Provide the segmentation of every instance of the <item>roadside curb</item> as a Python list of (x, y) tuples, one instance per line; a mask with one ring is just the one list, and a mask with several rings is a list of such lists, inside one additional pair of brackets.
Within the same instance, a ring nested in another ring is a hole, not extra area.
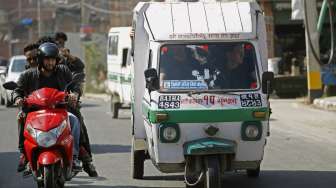
[(104, 93), (100, 94), (90, 93), (85, 93), (83, 97), (85, 98), (92, 99), (102, 100), (106, 102), (110, 101), (110, 95)]
[(329, 97), (327, 98), (319, 99), (315, 99), (313, 103), (314, 106), (318, 108), (321, 108), (327, 110), (335, 110), (336, 112), (336, 97)]

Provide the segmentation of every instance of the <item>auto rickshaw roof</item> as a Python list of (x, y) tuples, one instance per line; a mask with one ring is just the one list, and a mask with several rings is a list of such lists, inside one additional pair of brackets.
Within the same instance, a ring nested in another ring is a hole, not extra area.
[(256, 21), (255, 10), (259, 9), (256, 3), (248, 2), (214, 2), (210, 3), (200, 2), (177, 2), (173, 3), (150, 3), (145, 13), (147, 31), (154, 40), (210, 40), (243, 39), (256, 38), (255, 25)]

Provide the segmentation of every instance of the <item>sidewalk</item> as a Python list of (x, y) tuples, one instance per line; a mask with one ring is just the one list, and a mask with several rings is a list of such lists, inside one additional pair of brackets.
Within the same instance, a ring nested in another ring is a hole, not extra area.
[(85, 98), (92, 99), (102, 100), (106, 102), (110, 101), (110, 95), (109, 95), (105, 93), (98, 94), (94, 93), (86, 93), (82, 96)]
[(314, 104), (315, 107), (320, 108), (327, 110), (335, 110), (336, 112), (336, 97), (327, 97), (325, 98), (315, 99), (313, 104)]

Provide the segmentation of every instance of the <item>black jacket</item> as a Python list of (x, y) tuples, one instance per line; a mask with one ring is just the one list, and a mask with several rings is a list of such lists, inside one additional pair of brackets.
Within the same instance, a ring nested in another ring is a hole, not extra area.
[(70, 60), (68, 59), (62, 58), (61, 60), (61, 64), (63, 64), (67, 66), (73, 74), (73, 75), (79, 73), (84, 73), (85, 66), (83, 62), (79, 58), (75, 57), (74, 58), (70, 63)]
[[(27, 96), (33, 92), (34, 91), (40, 89), (39, 86), (39, 79), (40, 71), (36, 68), (30, 68), (21, 74), (17, 83), (18, 87), (14, 90), (13, 94), (13, 98), (14, 102), (18, 97), (24, 98), (23, 97)], [(66, 66), (62, 65), (56, 65), (55, 71), (58, 83), (61, 90), (65, 89), (66, 85), (72, 81), (72, 76), (71, 72)], [(70, 91), (75, 92), (81, 95), (80, 83), (77, 83), (72, 85), (69, 89)]]

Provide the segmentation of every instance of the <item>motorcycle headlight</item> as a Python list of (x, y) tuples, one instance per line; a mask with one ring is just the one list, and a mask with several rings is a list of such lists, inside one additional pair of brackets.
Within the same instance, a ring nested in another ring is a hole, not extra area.
[(47, 132), (38, 131), (37, 135), (36, 140), (39, 146), (46, 147), (50, 147), (55, 144), (56, 144), (57, 140), (57, 139), (56, 135), (50, 132), (51, 131)]
[(66, 128), (67, 126), (66, 120), (64, 120), (61, 124), (61, 125), (47, 132), (45, 132), (38, 130), (34, 129), (29, 123), (27, 126), (27, 128), (26, 128), (30, 135), (35, 138), (39, 146), (46, 147), (50, 147), (57, 143), (57, 138), (61, 135)]
[(50, 132), (54, 134), (54, 136), (55, 134), (57, 138), (61, 135), (66, 128), (67, 127), (67, 123), (65, 119), (61, 124), (61, 125), (49, 131)]

